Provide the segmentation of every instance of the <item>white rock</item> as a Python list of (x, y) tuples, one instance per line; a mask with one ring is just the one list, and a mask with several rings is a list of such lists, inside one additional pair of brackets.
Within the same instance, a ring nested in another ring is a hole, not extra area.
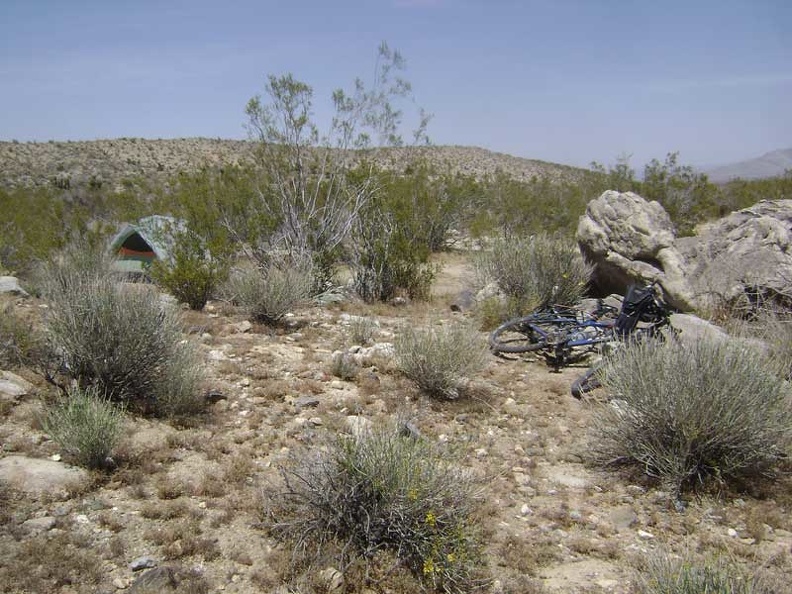
[(647, 540), (654, 539), (654, 535), (646, 531), (642, 530), (638, 530), (637, 534), (639, 538), (643, 540)]

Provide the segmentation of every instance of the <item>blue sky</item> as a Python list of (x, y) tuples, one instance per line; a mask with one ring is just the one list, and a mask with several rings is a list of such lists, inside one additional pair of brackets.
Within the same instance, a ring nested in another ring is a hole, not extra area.
[(160, 0), (0, 0), (0, 140), (79, 140), (128, 136), (152, 138), (203, 137), (246, 138), (244, 107), (249, 98), (263, 91), (266, 75), (289, 73), (315, 87), (315, 116), (322, 125), (330, 120), (330, 93), (336, 87), (349, 87), (355, 77), (371, 78), (378, 45), (383, 40), (403, 54), (416, 103), (434, 115), (428, 131), (434, 144), (473, 145), (520, 156), (583, 166), (594, 160), (608, 164), (627, 154), (638, 169), (649, 159), (679, 150), (681, 162), (697, 165), (728, 163), (792, 145), (792, 0), (534, 0), (257, 0)]

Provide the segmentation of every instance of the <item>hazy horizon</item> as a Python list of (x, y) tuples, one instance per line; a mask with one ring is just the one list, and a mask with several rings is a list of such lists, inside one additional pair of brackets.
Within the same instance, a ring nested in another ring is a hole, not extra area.
[(474, 146), (522, 157), (579, 166), (595, 161), (610, 165), (626, 154), (637, 171), (650, 159), (679, 151), (681, 162), (701, 167), (732, 163), (792, 146), (792, 35), (792, 2), (770, 1), (632, 3), (620, 1), (400, 0), (317, 2), (188, 1), (117, 3), (79, 0), (69, 3), (36, 0), (0, 5), (0, 74), (4, 90), (0, 95), (0, 140), (36, 141), (117, 138), (246, 138), (244, 106), (251, 97), (263, 92), (267, 74), (290, 73), (315, 88), (315, 115), (321, 126), (329, 124), (332, 89), (349, 88), (355, 77), (370, 78), (380, 41), (400, 51), (408, 63), (404, 75), (412, 84), (416, 103), (434, 115), (428, 133), (434, 144)]

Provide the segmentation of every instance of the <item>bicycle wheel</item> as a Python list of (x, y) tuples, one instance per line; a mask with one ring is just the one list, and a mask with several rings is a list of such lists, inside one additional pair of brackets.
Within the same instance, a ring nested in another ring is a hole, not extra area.
[(513, 353), (531, 352), (544, 349), (551, 345), (560, 331), (577, 326), (577, 322), (572, 319), (544, 319), (531, 316), (508, 321), (496, 328), (489, 336), (489, 345), (494, 352)]
[(601, 387), (601, 383), (596, 375), (597, 367), (592, 367), (574, 381), (571, 386), (571, 392), (572, 396), (578, 399), (581, 399), (583, 395), (597, 388)]

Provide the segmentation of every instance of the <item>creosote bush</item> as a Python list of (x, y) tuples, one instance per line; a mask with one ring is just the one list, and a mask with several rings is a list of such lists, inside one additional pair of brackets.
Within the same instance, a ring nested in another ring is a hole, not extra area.
[(169, 291), (174, 297), (194, 310), (202, 310), (217, 288), (227, 275), (227, 264), (223, 261), (212, 257), (204, 247), (199, 239), (183, 232), (177, 239), (173, 249), (173, 257), (171, 261), (156, 260), (150, 270), (153, 280)]
[(396, 339), (395, 346), (397, 364), (400, 370), (422, 390), (432, 396), (448, 399), (459, 398), (472, 375), (481, 371), (485, 367), (488, 355), (488, 349), (486, 343), (475, 329), (465, 323), (459, 322), (421, 328), (403, 326)]
[(473, 480), (456, 465), (453, 456), (428, 442), (401, 434), (392, 427), (376, 427), (353, 438), (339, 439), (325, 449), (315, 449), (292, 466), (282, 470), (286, 490), (273, 498), (273, 533), (292, 545), (295, 560), (324, 563), (328, 556), (335, 556), (334, 562), (343, 572), (354, 563), (375, 564), (379, 554), (392, 553), (423, 586), (441, 592), (458, 593), (471, 591), (481, 566), (479, 535), (472, 519), (475, 501)]
[(226, 286), (226, 292), (232, 302), (246, 310), (253, 319), (268, 324), (276, 324), (296, 307), (310, 298), (314, 287), (313, 269), (308, 258), (295, 262), (271, 262), (264, 267), (233, 270)]
[(50, 408), (42, 420), (43, 428), (64, 450), (77, 464), (89, 468), (100, 468), (106, 465), (106, 461), (118, 443), (123, 425), (123, 411), (102, 394), (95, 386), (84, 389), (76, 388), (71, 390), (58, 402)]
[(564, 305), (576, 305), (584, 295), (593, 269), (583, 258), (574, 242), (563, 237), (538, 234), (526, 239), (520, 238), (502, 238), (495, 241), (490, 250), (482, 251), (475, 260), (475, 268), (480, 283), (494, 282), (519, 311), (510, 312), (516, 315), (528, 310), (553, 304)]
[(600, 372), (600, 379), (614, 399), (611, 405), (600, 409), (596, 419), (596, 427), (604, 445), (602, 453), (609, 458), (633, 462), (643, 467), (648, 474), (658, 477), (678, 492), (681, 488), (694, 487), (710, 478), (720, 481), (772, 472), (779, 461), (787, 456), (792, 436), (792, 411), (789, 388), (764, 355), (740, 342), (700, 340), (684, 347), (676, 342), (643, 341), (611, 353)]
[(198, 390), (201, 374), (193, 345), (184, 339), (178, 310), (163, 304), (158, 293), (145, 285), (127, 285), (116, 282), (103, 268), (81, 268), (83, 254), (74, 261), (68, 252), (63, 259), (46, 265), (41, 276), (45, 280), (43, 294), (50, 304), (45, 322), (52, 348), (61, 357), (59, 368), (83, 387), (94, 386), (111, 400), (121, 402), (131, 410), (167, 416), (187, 416), (198, 412), (204, 407), (204, 399)]

